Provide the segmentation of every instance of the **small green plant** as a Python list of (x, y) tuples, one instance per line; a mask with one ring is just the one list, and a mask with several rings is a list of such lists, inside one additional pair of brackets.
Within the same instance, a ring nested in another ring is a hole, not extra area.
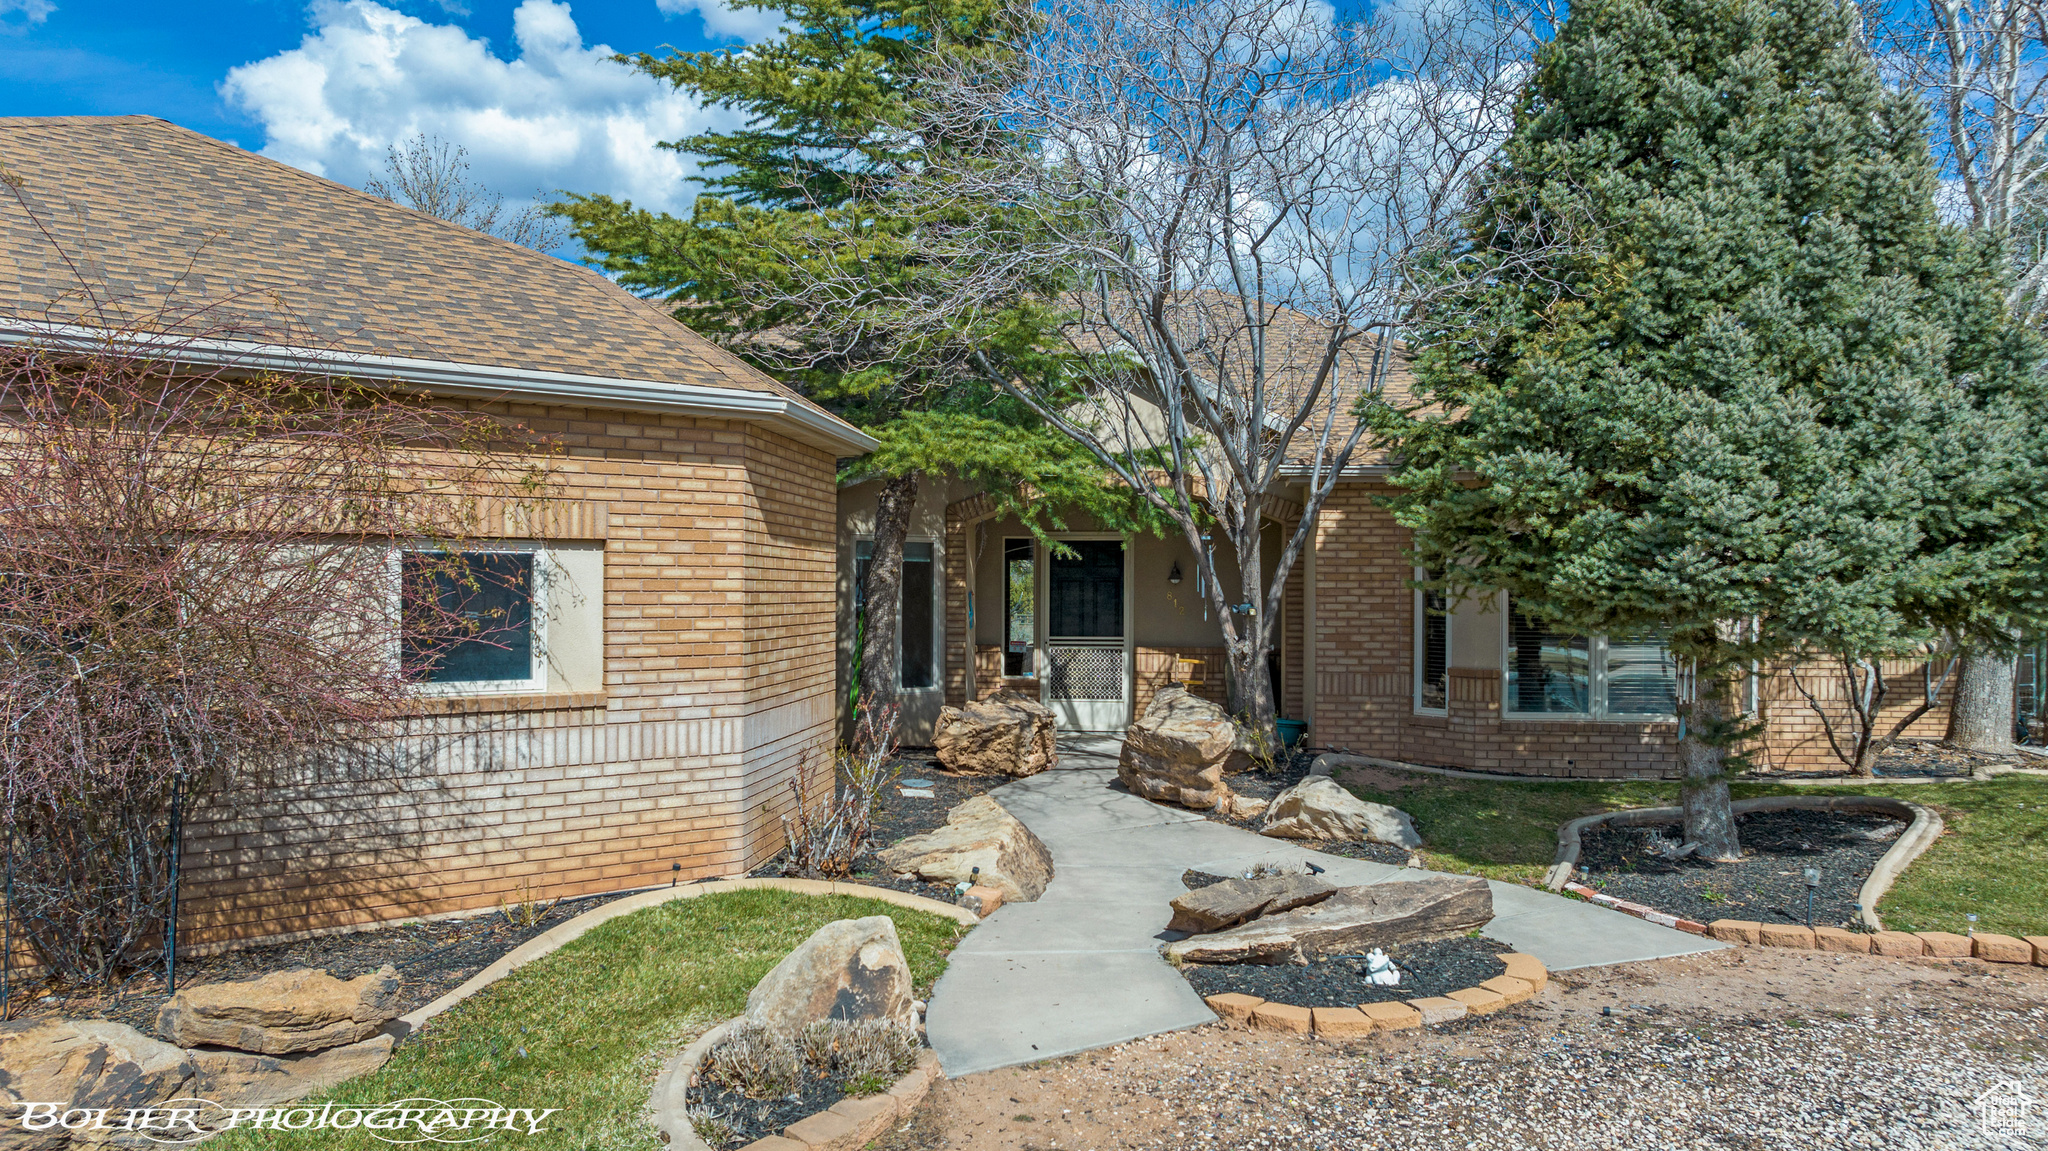
[(532, 898), (530, 881), (522, 880), (520, 888), (520, 900), (509, 904), (502, 898), (498, 901), (497, 912), (513, 927), (525, 930), (539, 925), (561, 899), (538, 901)]
[(879, 1094), (888, 1091), (893, 1084), (893, 1079), (884, 1075), (870, 1073), (849, 1078), (844, 1085), (845, 1094), (856, 1096), (863, 1096)]
[(796, 1045), (787, 1038), (760, 1024), (744, 1020), (711, 1050), (706, 1061), (706, 1078), (754, 1099), (771, 1099), (787, 1095), (797, 1088), (801, 1067)]
[(697, 1137), (709, 1146), (716, 1148), (736, 1143), (739, 1138), (739, 1131), (728, 1119), (713, 1109), (702, 1107), (692, 1107), (687, 1114), (693, 1130)]

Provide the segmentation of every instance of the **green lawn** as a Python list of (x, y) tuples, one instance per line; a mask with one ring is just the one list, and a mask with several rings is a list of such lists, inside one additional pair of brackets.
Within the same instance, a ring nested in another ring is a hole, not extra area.
[[(384, 1069), (312, 1099), (311, 1103), (373, 1104), (415, 1097), (435, 1099), (486, 1098), (510, 1108), (561, 1108), (537, 1135), (498, 1135), (524, 1149), (650, 1149), (660, 1144), (644, 1113), (653, 1081), (666, 1058), (717, 1021), (739, 1014), (753, 985), (790, 950), (827, 921), (881, 914), (894, 919), (920, 996), (927, 995), (964, 927), (950, 919), (853, 896), (811, 896), (759, 888), (670, 902), (604, 923), (551, 955), (531, 963), (433, 1020), (419, 1037), (402, 1045)], [(208, 1143), (214, 1149), (357, 1146), (367, 1151), (386, 1147), (366, 1132), (233, 1130)]]
[[(1978, 914), (1977, 930), (2018, 935), (2048, 935), (2048, 777), (2005, 776), (1988, 783), (1884, 784), (1802, 787), (1760, 783), (1737, 783), (1735, 798), (1782, 794), (1872, 794), (1907, 799), (1935, 808), (1946, 820), (1946, 832), (1898, 881), (1877, 909), (1889, 929), (1964, 931), (1967, 913)], [(1675, 782), (1614, 782), (1500, 783), (1411, 774), (1386, 790), (1343, 780), (1360, 798), (1392, 804), (1409, 812), (1427, 843), (1422, 855), (1430, 868), (1511, 881), (1538, 882), (1554, 859), (1557, 828), (1576, 817), (1624, 807), (1672, 805), (1678, 801)]]

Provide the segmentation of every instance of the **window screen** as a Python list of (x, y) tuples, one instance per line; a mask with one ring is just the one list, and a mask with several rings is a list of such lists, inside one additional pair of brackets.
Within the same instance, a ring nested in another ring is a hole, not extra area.
[(1417, 706), (1426, 709), (1439, 710), (1447, 707), (1448, 629), (1449, 615), (1447, 600), (1443, 592), (1423, 590), (1420, 594), (1418, 677)]
[(531, 553), (486, 552), (457, 555), (435, 552), (414, 552), (403, 556), (402, 666), (407, 677), (429, 683), (465, 683), (530, 680), (534, 676), (532, 604), (535, 556)]
[(1591, 644), (1588, 637), (1569, 635), (1553, 630), (1549, 624), (1523, 615), (1510, 604), (1507, 673), (1507, 708), (1517, 713), (1590, 713), (1591, 698)]
[(1123, 575), (1124, 543), (1120, 540), (1074, 540), (1061, 542), (1074, 554), (1064, 557), (1055, 554), (1050, 558), (1048, 571), (1049, 601), (1048, 635), (1071, 638), (1119, 638), (1123, 636)]
[(1619, 714), (1670, 715), (1676, 712), (1677, 668), (1661, 634), (1608, 638), (1605, 652), (1605, 712)]

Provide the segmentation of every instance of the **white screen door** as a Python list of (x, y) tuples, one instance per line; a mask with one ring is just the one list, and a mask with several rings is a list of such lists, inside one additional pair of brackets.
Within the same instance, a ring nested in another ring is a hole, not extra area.
[(1061, 729), (1090, 732), (1120, 732), (1127, 726), (1130, 710), (1130, 656), (1128, 648), (1127, 558), (1123, 538), (1070, 538), (1059, 541), (1073, 553), (1067, 556), (1048, 555), (1045, 570), (1045, 696)]

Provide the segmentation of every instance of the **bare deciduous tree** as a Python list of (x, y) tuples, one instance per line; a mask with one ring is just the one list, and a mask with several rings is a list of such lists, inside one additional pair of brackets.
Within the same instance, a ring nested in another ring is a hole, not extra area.
[(545, 213), (538, 205), (530, 205), (507, 217), (503, 196), (470, 179), (466, 148), (418, 133), (402, 147), (393, 144), (387, 148), (384, 177), (367, 180), (363, 189), (374, 195), (473, 230), (483, 232), (538, 251), (551, 252), (566, 243), (570, 232), (564, 222)]
[[(1287, 580), (1335, 483), (1355, 465), (1367, 432), (1355, 413), (1399, 376), (1405, 338), (1458, 269), (1456, 221), (1470, 184), (1506, 130), (1540, 15), (1499, 6), (1437, 6), (1347, 23), (1320, 6), (1282, 0), (1066, 0), (1029, 12), (1002, 51), (941, 58), (893, 196), (917, 226), (901, 239), (848, 232), (839, 277), (757, 287), (766, 296), (809, 303), (819, 345), (856, 356), (880, 333), (968, 331), (972, 319), (1030, 299), (1061, 311), (1064, 371), (1033, 371), (936, 340), (919, 345), (967, 359), (1098, 458), (1184, 535), (1224, 635), (1234, 704), (1253, 730), (1270, 738), (1276, 709), (1268, 670)], [(892, 242), (907, 248), (916, 276), (883, 284), (864, 274), (863, 245)], [(1262, 533), (1275, 495), (1299, 501), (1301, 514), (1282, 538), (1270, 580)], [(877, 363), (898, 349), (872, 347)]]
[[(1832, 654), (1803, 665), (1794, 661), (1786, 670), (1796, 690), (1821, 723), (1831, 751), (1856, 777), (1872, 777), (1877, 760), (1913, 724), (1938, 705), (1942, 693), (1960, 661), (1954, 654), (1947, 657), (1938, 677), (1933, 669), (1938, 656), (1929, 650), (1919, 668), (1921, 680), (1921, 700), (1887, 726), (1882, 726), (1882, 712), (1893, 692), (1881, 657)], [(1842, 689), (1841, 715), (1809, 687), (1802, 675), (1802, 665), (1809, 676), (1814, 663), (1840, 673), (1833, 682)]]

